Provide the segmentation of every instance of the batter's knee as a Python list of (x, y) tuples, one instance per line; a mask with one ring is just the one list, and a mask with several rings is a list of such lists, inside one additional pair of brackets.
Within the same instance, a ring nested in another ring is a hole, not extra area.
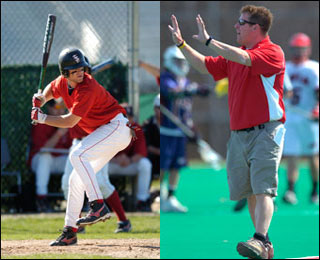
[(79, 163), (80, 163), (80, 159), (82, 151), (78, 149), (72, 151), (71, 152), (69, 156), (70, 161), (73, 167)]

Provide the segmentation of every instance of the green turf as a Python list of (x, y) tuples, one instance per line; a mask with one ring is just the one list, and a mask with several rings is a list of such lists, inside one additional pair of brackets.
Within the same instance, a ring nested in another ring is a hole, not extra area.
[[(237, 242), (248, 240), (254, 233), (254, 228), (249, 215), (247, 207), (239, 213), (232, 212), (235, 202), (229, 200), (229, 194), (225, 169), (215, 173), (210, 169), (202, 167), (192, 167), (182, 170), (178, 191), (176, 195), (181, 202), (189, 208), (189, 212), (185, 214), (173, 213), (161, 213), (161, 232), (160, 237), (161, 259), (243, 259), (236, 251)], [(270, 238), (274, 245), (276, 259), (319, 255), (319, 206), (311, 204), (309, 200), (311, 186), (309, 170), (303, 165), (300, 169), (300, 177), (296, 187), (299, 203), (295, 206), (285, 205), (281, 199), (287, 186), (285, 169), (282, 165), (279, 172), (279, 195), (276, 202), (278, 208), (274, 215), (269, 231)]]
[[(18, 218), (14, 217), (10, 218), (1, 218), (1, 240), (6, 239), (14, 240), (37, 239), (55, 239), (60, 235), (64, 225), (64, 216), (52, 217), (47, 217), (46, 215), (38, 216)], [(160, 230), (160, 225), (159, 216), (130, 216), (129, 218), (132, 224), (132, 231), (128, 233), (121, 233), (115, 234), (114, 231), (116, 228), (117, 217), (113, 217), (106, 222), (103, 222), (87, 227), (85, 234), (78, 234), (79, 238), (92, 239), (105, 239), (128, 238), (137, 238), (142, 239), (159, 238)]]

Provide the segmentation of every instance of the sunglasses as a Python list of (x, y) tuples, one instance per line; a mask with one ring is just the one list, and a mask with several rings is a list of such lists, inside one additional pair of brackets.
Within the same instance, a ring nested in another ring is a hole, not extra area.
[(250, 24), (253, 25), (258, 23), (251, 22), (243, 19), (239, 19), (238, 22), (240, 26), (245, 25), (247, 23), (248, 24)]

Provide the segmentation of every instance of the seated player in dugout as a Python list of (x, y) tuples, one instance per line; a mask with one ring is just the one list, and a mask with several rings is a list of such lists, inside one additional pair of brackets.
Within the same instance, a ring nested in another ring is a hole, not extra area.
[[(47, 85), (42, 94), (35, 94), (33, 97), (33, 107), (31, 113), (31, 119), (38, 123), (63, 128), (71, 128), (77, 125), (81, 128), (88, 134), (71, 152), (69, 156), (72, 165), (74, 169), (70, 177), (68, 198), (65, 221), (65, 225), (62, 234), (49, 245), (54, 246), (65, 246), (77, 243), (77, 231), (79, 227), (96, 223), (100, 221), (104, 221), (110, 218), (110, 211), (104, 202), (103, 197), (96, 178), (96, 173), (116, 154), (127, 147), (131, 141), (132, 137), (132, 131), (129, 127), (125, 109), (119, 105), (115, 98), (104, 88), (89, 74), (83, 71), (88, 65), (84, 58), (84, 54), (78, 49), (72, 48), (67, 48), (60, 53), (59, 58), (59, 67), (61, 75)], [(68, 114), (57, 116), (47, 115), (42, 112), (40, 107), (50, 100), (61, 96), (69, 111)], [(90, 204), (90, 210), (87, 216), (78, 219), (80, 213), (83, 205), (84, 195), (85, 191)]]
[[(62, 153), (48, 151), (48, 149), (69, 149), (72, 143), (72, 139), (71, 139), (67, 128), (59, 128), (44, 124), (39, 124), (35, 125), (32, 125), (31, 134), (31, 146), (27, 164), (35, 174), (36, 194), (36, 210), (39, 212), (51, 212), (52, 209), (47, 198), (48, 192), (48, 186), (51, 173), (63, 173), (67, 159), (67, 155)], [(48, 115), (57, 116), (61, 115), (65, 113), (65, 106), (61, 100), (52, 99), (47, 104)], [(43, 150), (47, 148), (47, 151)]]
[(109, 163), (109, 176), (120, 174), (118, 175), (137, 175), (137, 192), (136, 196), (137, 202), (136, 210), (139, 211), (150, 212), (151, 208), (149, 188), (151, 179), (152, 165), (150, 161), (147, 157), (147, 150), (145, 137), (143, 132), (139, 124), (134, 121), (134, 118), (132, 106), (125, 103), (121, 104), (126, 110), (127, 114), (130, 124), (140, 129), (140, 131), (137, 131), (137, 138), (133, 140), (129, 146), (124, 150), (118, 153)]

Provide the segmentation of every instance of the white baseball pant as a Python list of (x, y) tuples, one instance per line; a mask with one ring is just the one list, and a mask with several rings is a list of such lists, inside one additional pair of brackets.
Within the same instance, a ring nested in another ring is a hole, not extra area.
[(103, 197), (99, 187), (97, 179), (95, 174), (106, 164), (120, 151), (126, 148), (129, 144), (132, 137), (130, 132), (130, 128), (125, 125), (129, 121), (121, 114), (119, 114), (107, 124), (101, 126), (83, 139), (81, 141), (71, 152), (69, 156), (73, 169), (69, 181), (69, 189), (65, 221), (65, 225), (68, 226), (76, 227), (76, 221), (80, 214), (84, 199), (84, 193), (85, 191), (90, 202), (99, 199), (103, 199)]
[(62, 173), (66, 163), (67, 159), (67, 155), (58, 156), (54, 156), (49, 153), (45, 152), (45, 153), (40, 152), (36, 154), (35, 154), (33, 158), (31, 163), (31, 167), (34, 173), (35, 173), (36, 181), (36, 194), (39, 195), (47, 195), (48, 193), (48, 185), (51, 173)]
[[(97, 174), (96, 172), (96, 176), (98, 183), (100, 189), (104, 199), (108, 198), (113, 192), (114, 192), (115, 188), (111, 183), (109, 179), (108, 170), (108, 164), (109, 166), (108, 162)], [(70, 176), (72, 172), (73, 168), (69, 159), (69, 157), (66, 163), (64, 172), (62, 177), (61, 184), (61, 188), (64, 193), (64, 196), (66, 200), (68, 199), (69, 183)], [(72, 150), (81, 140), (77, 139), (74, 139), (70, 150)]]
[(152, 165), (149, 159), (144, 157), (140, 159), (137, 163), (133, 163), (126, 167), (123, 167), (115, 163), (110, 162), (109, 165), (109, 175), (124, 175), (131, 176), (136, 175), (138, 176), (137, 191), (137, 195), (136, 193), (137, 200), (146, 201), (149, 197), (149, 188), (151, 179), (152, 169)]

